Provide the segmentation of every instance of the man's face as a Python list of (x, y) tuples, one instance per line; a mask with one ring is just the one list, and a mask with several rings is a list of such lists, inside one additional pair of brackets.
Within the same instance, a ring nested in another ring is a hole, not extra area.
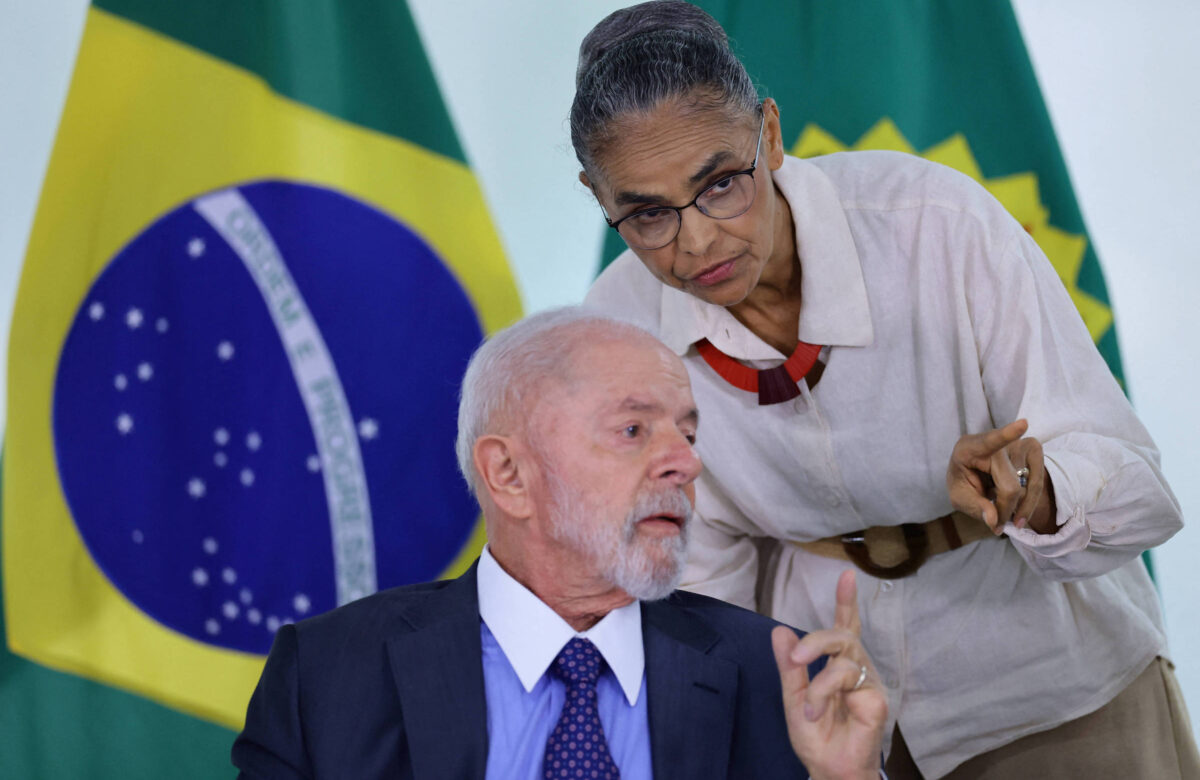
[(602, 340), (577, 352), (570, 383), (555, 384), (537, 406), (534, 420), (546, 483), (545, 499), (549, 535), (590, 573), (640, 599), (664, 598), (676, 585), (683, 566), (696, 477), (702, 466), (692, 447), (698, 420), (686, 370), (675, 354), (648, 338)]

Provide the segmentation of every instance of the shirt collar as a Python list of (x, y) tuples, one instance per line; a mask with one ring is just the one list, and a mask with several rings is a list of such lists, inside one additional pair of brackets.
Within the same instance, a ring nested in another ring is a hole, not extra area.
[(526, 692), (530, 692), (561, 650), (573, 636), (588, 638), (600, 652), (613, 672), (630, 706), (635, 705), (640, 691), (645, 663), (642, 635), (640, 602), (636, 601), (609, 613), (587, 631), (577, 632), (538, 597), (501, 568), (485, 545), (476, 571), (480, 615), (519, 678)]
[[(867, 346), (873, 341), (873, 329), (861, 264), (839, 196), (832, 182), (816, 165), (787, 155), (781, 168), (773, 173), (773, 181), (790, 207), (802, 269), (801, 293), (803, 298), (798, 332), (799, 340), (820, 345)], [(726, 308), (702, 301), (682, 291), (663, 285), (660, 328), (661, 339), (677, 354), (684, 355), (692, 344), (705, 337), (724, 353), (743, 359), (779, 359), (780, 353), (740, 324)]]

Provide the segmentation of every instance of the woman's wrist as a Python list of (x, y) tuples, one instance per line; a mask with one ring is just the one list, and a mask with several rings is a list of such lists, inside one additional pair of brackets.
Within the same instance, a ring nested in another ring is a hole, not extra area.
[(1029, 519), (1028, 526), (1037, 533), (1046, 535), (1058, 533), (1057, 510), (1054, 489), (1050, 475), (1048, 471), (1044, 474), (1044, 488), (1037, 508)]

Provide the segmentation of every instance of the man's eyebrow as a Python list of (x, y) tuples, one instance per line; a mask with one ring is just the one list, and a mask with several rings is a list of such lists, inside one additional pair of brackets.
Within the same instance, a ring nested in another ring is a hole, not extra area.
[[(688, 183), (694, 186), (704, 181), (719, 167), (733, 157), (732, 152), (726, 150), (716, 152), (689, 178)], [(664, 200), (662, 196), (631, 191), (623, 191), (616, 194), (614, 198), (616, 205), (639, 204), (662, 204)]]
[(652, 412), (650, 413), (661, 412), (665, 409), (661, 404), (652, 401), (648, 401), (631, 396), (624, 399), (617, 407), (619, 411)]
[[(618, 411), (631, 411), (649, 413), (661, 413), (665, 411), (663, 406), (657, 402), (647, 401), (632, 396), (624, 399), (617, 407)], [(679, 422), (687, 422), (697, 427), (699, 423), (699, 411), (694, 406), (679, 418)]]

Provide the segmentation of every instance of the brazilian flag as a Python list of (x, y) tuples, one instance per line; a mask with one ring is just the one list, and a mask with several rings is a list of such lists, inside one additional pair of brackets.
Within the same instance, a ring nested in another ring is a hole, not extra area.
[(458, 385), (467, 360), (483, 336), (520, 316), (519, 298), (476, 180), (466, 163), (406, 5), (396, 0), (194, 0), (95, 0), (90, 11), (29, 245), (11, 329), (8, 424), (4, 448), (2, 564), (6, 648), (0, 648), (0, 778), (229, 777), (228, 749), (277, 628), (383, 588), (457, 574), (472, 560), (481, 540), (477, 509), (456, 471), (453, 449)]
[[(1008, 1), (913, 0), (909, 2), (758, 0), (696, 0), (726, 29), (735, 50), (762, 93), (779, 102), (784, 138), (791, 154), (806, 157), (852, 149), (885, 149), (916, 154), (957, 169), (983, 184), (1032, 235), (1058, 272), (1107, 364), (1120, 382), (1124, 380), (1109, 300), (1097, 256), (1089, 239), (1015, 16)], [(625, 246), (612, 231), (605, 246), (605, 262), (615, 257)]]

